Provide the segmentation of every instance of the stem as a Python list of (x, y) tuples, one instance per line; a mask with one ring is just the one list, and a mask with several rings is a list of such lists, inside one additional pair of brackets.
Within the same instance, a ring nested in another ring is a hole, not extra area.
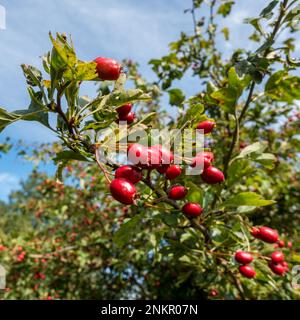
[(109, 185), (111, 182), (110, 178), (109, 178), (107, 170), (105, 169), (101, 162), (99, 158), (98, 152), (98, 148), (96, 146), (95, 151), (95, 157), (97, 164), (101, 170), (104, 174), (106, 180)]

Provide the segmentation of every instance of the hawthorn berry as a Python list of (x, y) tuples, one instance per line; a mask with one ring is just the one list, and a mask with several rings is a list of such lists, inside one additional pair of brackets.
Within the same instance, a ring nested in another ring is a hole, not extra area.
[(260, 231), (259, 228), (255, 227), (253, 227), (250, 232), (252, 236), (258, 239), (259, 239), (260, 235)]
[(159, 151), (161, 154), (161, 165), (166, 167), (170, 165), (173, 161), (174, 160), (174, 156), (172, 152), (168, 149), (160, 145), (155, 145), (151, 147), (153, 148), (152, 149), (160, 150)]
[(215, 122), (210, 120), (206, 120), (201, 122), (197, 125), (197, 129), (201, 129), (205, 132), (203, 133), (206, 134), (211, 133), (215, 125)]
[(272, 261), (268, 263), (270, 268), (273, 272), (274, 273), (281, 276), (282, 275), (286, 272), (286, 267), (281, 263), (277, 263), (279, 264), (273, 263)]
[(135, 117), (135, 113), (133, 112), (129, 112), (128, 114), (124, 115), (119, 115), (119, 120), (118, 118), (119, 123), (121, 121), (126, 121), (128, 125), (129, 124), (130, 124), (134, 122)]
[(253, 261), (253, 257), (251, 253), (242, 251), (237, 251), (235, 254), (235, 260), (239, 263), (244, 264), (248, 264), (252, 262)]
[(219, 295), (219, 294), (218, 290), (214, 289), (213, 289), (209, 292), (209, 296), (215, 297)]
[(197, 154), (190, 165), (192, 167), (196, 167), (196, 165), (198, 165), (203, 164), (203, 168), (205, 169), (209, 167), (214, 160), (214, 156), (212, 152), (201, 152)]
[(288, 241), (287, 246), (289, 248), (291, 248), (293, 245), (294, 244), (290, 241)]
[(139, 165), (143, 164), (146, 165), (148, 161), (148, 151), (146, 147), (142, 145), (137, 143), (133, 143), (128, 146), (128, 160), (134, 165)]
[(256, 272), (255, 271), (251, 266), (247, 265), (243, 265), (239, 267), (239, 270), (242, 275), (248, 278), (254, 278), (256, 276)]
[(180, 200), (184, 198), (187, 194), (188, 190), (184, 186), (176, 185), (171, 187), (168, 193), (168, 198), (174, 200)]
[(194, 218), (198, 216), (203, 212), (203, 208), (197, 203), (188, 202), (183, 206), (182, 211), (188, 218)]
[(118, 168), (115, 173), (115, 178), (123, 178), (127, 180), (128, 180), (134, 184), (135, 184), (141, 180), (142, 179), (142, 175), (141, 171), (137, 169), (132, 166), (128, 165), (125, 165)]
[(270, 243), (276, 243), (278, 240), (278, 234), (277, 230), (269, 228), (270, 227), (260, 227), (259, 230), (259, 239), (260, 239), (265, 242)]
[(288, 266), (288, 263), (285, 261), (284, 261), (281, 263), (285, 268), (287, 272), (289, 268)]
[(115, 60), (110, 58), (100, 57), (99, 57), (94, 60), (97, 64), (96, 68), (97, 70), (98, 75), (101, 80), (109, 80), (111, 81), (116, 80), (119, 78), (121, 71), (121, 65)]
[(209, 184), (213, 184), (222, 183), (225, 179), (223, 172), (216, 168), (212, 166), (207, 167), (209, 168), (204, 169), (204, 170), (201, 175), (203, 181)]
[(128, 205), (133, 204), (135, 199), (136, 193), (136, 189), (132, 182), (122, 178), (115, 178), (110, 184), (110, 190), (112, 197), (121, 203)]
[(182, 171), (179, 165), (172, 165), (168, 167), (165, 173), (165, 175), (167, 179), (172, 180), (176, 178), (180, 175)]
[(116, 110), (119, 116), (120, 117), (124, 117), (130, 113), (132, 109), (132, 104), (128, 103), (128, 104), (123, 105), (117, 108)]
[(283, 240), (278, 240), (277, 245), (278, 243), (278, 247), (282, 248), (286, 245), (285, 244)]
[(284, 260), (284, 254), (280, 251), (276, 251), (271, 254), (271, 259), (273, 263), (282, 263)]

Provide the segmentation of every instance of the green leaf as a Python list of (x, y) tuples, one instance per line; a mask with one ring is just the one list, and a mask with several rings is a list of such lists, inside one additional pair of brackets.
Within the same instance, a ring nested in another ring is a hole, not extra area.
[(250, 84), (251, 77), (247, 75), (243, 77), (239, 77), (234, 67), (230, 67), (228, 74), (228, 83), (226, 87), (212, 93), (211, 92), (211, 97), (219, 102), (219, 105), (226, 111), (230, 113), (234, 113), (236, 103), (241, 96), (244, 89)]
[(253, 192), (242, 192), (228, 199), (219, 206), (222, 207), (232, 207), (247, 206), (251, 206), (258, 207), (270, 205), (275, 203), (275, 201), (271, 200), (266, 200), (261, 197), (262, 196)]
[(279, 2), (279, 0), (273, 0), (275, 1), (271, 1), (268, 6), (263, 9), (260, 14), (260, 16), (266, 19), (270, 19), (273, 15), (273, 10)]
[(223, 15), (221, 16), (225, 17), (230, 14), (232, 7), (234, 3), (234, 1), (228, 1), (224, 3), (220, 5), (220, 6), (217, 11), (217, 13)]
[(177, 89), (179, 88), (175, 88), (167, 91), (169, 94), (169, 103), (173, 106), (178, 106), (182, 105), (183, 101), (185, 100), (185, 96), (182, 91), (183, 90)]
[(42, 75), (41, 71), (34, 67), (29, 65), (22, 64), (21, 66), (25, 77), (26, 79), (27, 84), (34, 87), (35, 86), (41, 86), (42, 76)]
[(93, 62), (79, 62), (74, 68), (70, 69), (68, 69), (64, 72), (63, 77), (67, 80), (85, 81), (94, 80), (94, 81), (98, 79), (97, 77), (96, 70), (96, 63), (92, 61)]
[(186, 185), (189, 189), (187, 197), (188, 201), (198, 203), (201, 205), (203, 204), (203, 193), (202, 189), (193, 183), (194, 182), (188, 181)]
[(230, 40), (229, 39), (229, 29), (226, 27), (224, 27), (221, 31), (223, 34), (226, 41)]
[(144, 217), (144, 215), (142, 214), (138, 214), (132, 218), (128, 221), (121, 225), (120, 229), (114, 234), (113, 239), (114, 243), (121, 247), (127, 244), (134, 238), (136, 238), (136, 234), (141, 230), (141, 224)]
[(89, 161), (89, 160), (80, 154), (72, 151), (63, 151), (61, 152), (56, 154), (56, 157), (52, 160), (57, 163), (58, 162), (64, 160), (72, 160), (85, 161)]
[(74, 67), (77, 62), (76, 54), (75, 53), (73, 46), (69, 45), (65, 36), (58, 34), (56, 39), (55, 40), (50, 32), (49, 36), (54, 48), (55, 48), (56, 53), (58, 54), (60, 58), (66, 65), (70, 67)]
[(20, 118), (20, 116), (16, 114), (7, 112), (5, 109), (1, 108), (0, 109), (0, 132), (8, 125), (12, 123)]
[(235, 161), (235, 160), (244, 158), (249, 155), (253, 153), (259, 154), (263, 153), (263, 152), (267, 147), (267, 143), (265, 142), (256, 142), (246, 147), (241, 151), (239, 155), (234, 158), (231, 162)]
[(282, 70), (275, 73), (270, 77), (265, 86), (265, 93), (273, 99), (279, 101), (290, 103), (290, 104), (294, 102), (294, 100), (300, 100), (300, 77), (296, 76), (290, 76), (286, 71), (282, 71)]

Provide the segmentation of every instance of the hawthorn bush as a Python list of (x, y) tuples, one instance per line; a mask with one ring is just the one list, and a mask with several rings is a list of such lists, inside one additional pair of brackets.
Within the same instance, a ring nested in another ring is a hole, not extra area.
[[(299, 18), (298, 1), (280, 0), (271, 1), (256, 18), (246, 20), (255, 29), (249, 40), (257, 44), (257, 49), (251, 53), (237, 47), (229, 59), (224, 58), (217, 40), (221, 33), (230, 42), (229, 28), (219, 28), (221, 19), (229, 20), (234, 1), (208, 1), (194, 0), (186, 12), (191, 14), (194, 30), (192, 34), (181, 33), (179, 40), (170, 44), (170, 53), (163, 57), (149, 61), (157, 77), (156, 83), (149, 83), (138, 73), (138, 65), (129, 59), (121, 64), (110, 58), (99, 57), (90, 63), (77, 59), (73, 44), (64, 34), (50, 35), (53, 48), (43, 58), (43, 72), (32, 66), (22, 65), (31, 101), (28, 109), (10, 112), (0, 108), (0, 130), (17, 120), (36, 121), (53, 131), (60, 139), (60, 143), (31, 152), (30, 158), (44, 160), (50, 157), (58, 165), (55, 179), (35, 170), (19, 191), (12, 194), (9, 203), (1, 205), (1, 260), (8, 270), (7, 288), (3, 298), (56, 299), (182, 298), (187, 299), (299, 299), (299, 292), (291, 284), (296, 275), (291, 268), (299, 263), (299, 142), (298, 130), (300, 117), (297, 101), (300, 97), (300, 78), (296, 75), (300, 62), (292, 58)], [(176, 135), (171, 136), (171, 151), (164, 140), (173, 129), (201, 129), (205, 138), (205, 150), (200, 152), (192, 148), (193, 157), (179, 157), (186, 145), (175, 146)], [(151, 128), (160, 129), (163, 138), (160, 144), (148, 146), (149, 135), (138, 141), (131, 138), (144, 130), (149, 133)], [(97, 81), (100, 89), (94, 99), (80, 95), (80, 87), (83, 81)], [(196, 81), (195, 96), (189, 97), (178, 87), (191, 73)], [(173, 118), (160, 105), (164, 96), (169, 96), (169, 104), (177, 110)], [(124, 153), (117, 159), (112, 157), (112, 136), (117, 136), (117, 147)], [(197, 175), (187, 175), (187, 168), (196, 168), (199, 162), (204, 169)], [(208, 8), (209, 16), (198, 16)]]

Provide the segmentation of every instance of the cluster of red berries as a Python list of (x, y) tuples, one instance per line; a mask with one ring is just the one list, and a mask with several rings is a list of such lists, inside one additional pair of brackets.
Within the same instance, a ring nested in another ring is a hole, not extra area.
[[(253, 257), (251, 253), (242, 251), (238, 251), (235, 255), (235, 260), (239, 263), (243, 265), (238, 268), (241, 274), (248, 278), (254, 278), (256, 274), (255, 270), (249, 265), (253, 260)], [(256, 227), (252, 228), (251, 233), (255, 238), (263, 241), (270, 244), (274, 243), (278, 244), (282, 240), (279, 240), (279, 236), (277, 230), (272, 229), (268, 227), (263, 226), (258, 228)], [(288, 270), (288, 264), (285, 260), (284, 254), (280, 251), (274, 251), (270, 256), (270, 260), (268, 264), (269, 268), (277, 275), (284, 275)]]
[[(143, 179), (142, 170), (145, 169), (149, 171), (154, 170), (163, 175), (168, 180), (173, 180), (180, 176), (182, 172), (181, 166), (174, 164), (174, 154), (159, 144), (149, 147), (136, 143), (129, 145), (127, 150), (129, 162), (133, 165), (125, 165), (118, 168), (115, 173), (115, 178), (110, 184), (110, 191), (112, 196), (118, 201), (127, 205), (134, 204), (137, 197), (137, 193), (135, 184)], [(197, 154), (195, 158), (191, 162), (190, 166), (194, 168), (199, 164), (203, 164), (203, 171), (201, 175), (203, 181), (209, 184), (214, 184), (223, 182), (225, 178), (222, 172), (211, 165), (214, 160), (214, 156), (212, 152), (202, 152)], [(187, 188), (181, 185), (174, 185), (169, 188), (167, 195), (170, 200), (181, 200), (185, 198), (188, 192)], [(203, 208), (197, 203), (187, 202), (182, 208), (182, 212), (189, 218), (194, 218), (202, 214)], [(203, 129), (205, 134), (211, 132), (215, 124), (213, 121), (207, 120), (198, 124), (197, 129)]]

